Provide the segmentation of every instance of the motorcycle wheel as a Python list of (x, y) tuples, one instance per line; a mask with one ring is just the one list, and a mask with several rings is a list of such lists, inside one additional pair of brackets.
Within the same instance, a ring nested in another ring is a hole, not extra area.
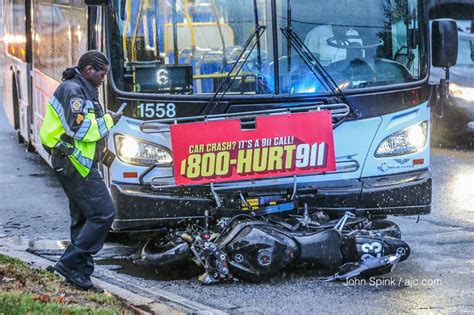
[(143, 263), (160, 267), (171, 267), (183, 263), (192, 258), (192, 256), (188, 244), (179, 238), (160, 235), (149, 240), (142, 249), (141, 256)]
[(395, 223), (393, 221), (382, 219), (378, 220), (374, 220), (370, 222), (372, 222), (372, 224), (368, 230), (374, 232), (379, 235), (384, 237), (386, 236), (401, 239), (401, 230), (399, 226)]

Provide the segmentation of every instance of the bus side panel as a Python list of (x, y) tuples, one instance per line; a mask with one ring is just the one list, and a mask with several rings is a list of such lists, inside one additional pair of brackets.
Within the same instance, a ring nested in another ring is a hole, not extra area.
[(49, 164), (49, 159), (48, 154), (43, 148), (39, 136), (40, 130), (44, 117), (46, 110), (47, 105), (51, 97), (59, 84), (57, 81), (44, 74), (36, 69), (33, 69), (33, 104), (34, 104), (33, 108), (34, 114), (33, 131), (34, 137), (33, 141), (38, 152)]
[(3, 96), (5, 111), (10, 124), (19, 130), (20, 137), (28, 141), (29, 135), (29, 127), (28, 74), (28, 67), (26, 61), (26, 8), (24, 2), (20, 1), (5, 1), (1, 4), (4, 6), (3, 17), (4, 35), (3, 37), (5, 57), (3, 69), (4, 94)]
[(28, 118), (30, 110), (28, 100), (28, 65), (22, 62), (18, 62), (16, 70), (17, 82), (17, 94), (18, 98), (17, 103), (19, 107), (19, 116), (20, 128), (19, 130), (21, 135), (25, 141), (29, 141), (29, 120)]
[(7, 54), (6, 53), (3, 69), (3, 73), (4, 93), (3, 98), (5, 111), (8, 119), (11, 125), (20, 131), (20, 135), (25, 139), (29, 139), (28, 116), (28, 85), (27, 78), (28, 68), (26, 63)]
[(13, 99), (12, 86), (13, 86), (12, 73), (10, 69), (12, 60), (13, 59), (6, 54), (4, 60), (2, 72), (3, 86), (3, 105), (5, 113), (9, 122), (12, 127), (15, 127), (15, 123), (13, 103)]

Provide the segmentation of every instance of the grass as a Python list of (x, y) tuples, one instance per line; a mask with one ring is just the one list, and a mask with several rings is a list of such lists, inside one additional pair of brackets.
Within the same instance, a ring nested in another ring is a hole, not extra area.
[(21, 293), (12, 293), (8, 292), (0, 294), (0, 314), (42, 314), (80, 314), (103, 315), (112, 315), (117, 313), (118, 309), (108, 308), (103, 308), (83, 307), (75, 305), (70, 305), (46, 302), (41, 301), (41, 298), (31, 294)]
[(103, 315), (110, 314), (137, 314), (133, 308), (126, 305), (123, 301), (108, 293), (101, 293), (78, 290), (71, 286), (64, 283), (64, 281), (56, 275), (40, 269), (34, 269), (17, 259), (1, 254), (0, 255), (0, 315), (15, 314), (76, 314), (80, 315), (85, 314)]

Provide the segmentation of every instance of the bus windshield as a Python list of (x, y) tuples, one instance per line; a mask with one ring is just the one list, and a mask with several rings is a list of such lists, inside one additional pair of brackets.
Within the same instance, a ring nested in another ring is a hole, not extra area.
[[(279, 94), (316, 94), (329, 92), (317, 75), (310, 71), (309, 66), (294, 48), (291, 38), (284, 36), (284, 28), (292, 30), (341, 90), (348, 90), (405, 83), (424, 78), (427, 66), (425, 38), (422, 19), (423, 6), (416, 0), (343, 0), (337, 1), (277, 0), (276, 12), (272, 12), (270, 2), (263, 0), (140, 0), (113, 0), (113, 13), (109, 22), (111, 33), (110, 46), (114, 82), (119, 89), (128, 92), (166, 94), (214, 94), (227, 76), (231, 78), (225, 89), (226, 95)], [(257, 36), (257, 28), (264, 26), (265, 31)], [(272, 16), (278, 17), (276, 23), (272, 23)], [(275, 40), (278, 53), (273, 52)], [(275, 58), (279, 63), (275, 71)], [(277, 30), (271, 28), (276, 24)]]

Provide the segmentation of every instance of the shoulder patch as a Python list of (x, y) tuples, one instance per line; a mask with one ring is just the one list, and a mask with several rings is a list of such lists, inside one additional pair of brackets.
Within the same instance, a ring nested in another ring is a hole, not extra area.
[(82, 110), (84, 102), (83, 99), (75, 97), (70, 99), (70, 106), (73, 113), (82, 113)]
[(84, 118), (85, 118), (83, 114), (78, 114), (75, 120), (76, 124), (76, 125), (80, 125), (84, 120)]

